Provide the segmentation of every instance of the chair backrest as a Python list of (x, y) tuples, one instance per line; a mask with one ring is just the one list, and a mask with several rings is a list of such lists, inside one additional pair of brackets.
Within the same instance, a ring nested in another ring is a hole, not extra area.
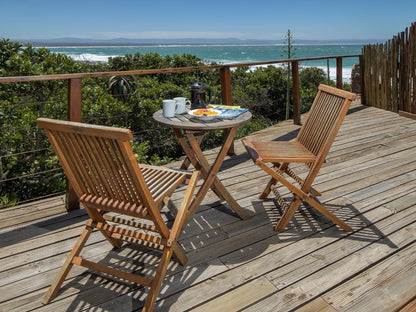
[[(152, 214), (159, 213), (145, 181), (142, 171), (135, 158), (129, 142), (133, 138), (131, 130), (56, 120), (40, 118), (37, 121), (39, 127), (44, 129), (68, 178), (79, 198), (86, 197), (101, 199), (111, 199), (112, 202), (124, 203), (135, 207), (136, 216), (140, 210), (144, 215), (148, 212)], [(121, 208), (113, 204), (116, 210)], [(155, 211), (144, 211), (148, 209)]]
[(296, 139), (319, 159), (324, 160), (337, 134), (343, 120), (348, 111), (351, 103), (355, 98), (355, 94), (346, 91), (321, 84), (318, 89), (318, 92), (312, 105), (309, 114)]

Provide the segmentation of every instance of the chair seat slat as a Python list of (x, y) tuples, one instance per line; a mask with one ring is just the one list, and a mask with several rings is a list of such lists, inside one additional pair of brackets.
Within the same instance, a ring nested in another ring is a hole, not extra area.
[(140, 240), (146, 241), (153, 244), (164, 245), (166, 244), (166, 239), (161, 238), (160, 236), (156, 236), (151, 234), (139, 232), (126, 228), (122, 228), (117, 226), (104, 223), (100, 222), (93, 222), (92, 227), (106, 231), (116, 234)]
[(268, 162), (304, 162), (313, 162), (316, 160), (316, 156), (306, 149), (303, 145), (296, 141), (290, 142), (285, 142), (275, 141), (267, 142), (251, 141), (252, 145), (257, 152), (262, 157), (263, 161)]

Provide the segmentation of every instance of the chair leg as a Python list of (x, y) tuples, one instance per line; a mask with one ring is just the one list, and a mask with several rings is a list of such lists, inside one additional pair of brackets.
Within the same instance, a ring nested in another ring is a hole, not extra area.
[(283, 231), (286, 227), (289, 222), (292, 218), (294, 214), (302, 202), (302, 200), (297, 196), (295, 196), (295, 198), (292, 202), (289, 207), (283, 214), (281, 218), (277, 224), (274, 231), (278, 232)]
[(86, 226), (84, 230), (78, 239), (70, 253), (67, 257), (60, 271), (55, 280), (48, 290), (42, 301), (43, 304), (47, 304), (49, 302), (55, 297), (66, 277), (73, 265), (72, 261), (75, 257), (79, 255), (87, 240), (92, 232), (92, 227)]
[[(347, 232), (351, 232), (352, 228), (343, 221), (326, 209), (318, 202), (313, 198), (308, 196), (303, 199), (314, 208), (330, 220), (339, 226)], [(275, 231), (279, 232), (285, 229), (285, 228), (302, 202), (302, 200), (298, 196), (294, 196), (296, 197), (292, 202), (288, 209), (283, 213), (282, 217), (277, 224), (275, 228)]]
[(186, 256), (184, 251), (180, 245), (176, 240), (172, 246), (173, 250), (173, 256), (177, 261), (182, 266), (186, 264), (188, 260), (187, 256)]
[(266, 186), (262, 192), (259, 196), (259, 199), (263, 199), (267, 198), (271, 191), (273, 186), (277, 183), (277, 180), (273, 178), (271, 178)]
[(353, 231), (352, 228), (343, 221), (326, 209), (318, 202), (314, 199), (310, 197), (307, 197), (306, 199), (305, 197), (305, 201), (322, 214), (330, 220), (339, 226), (344, 230), (347, 232), (349, 232)]
[(150, 287), (149, 293), (146, 299), (145, 304), (141, 312), (151, 312), (153, 309), (157, 298), (159, 294), (162, 282), (165, 276), (168, 265), (172, 256), (173, 250), (171, 247), (166, 247), (163, 252), (161, 260), (159, 264), (154, 278)]
[[(275, 186), (278, 180), (277, 179), (272, 177), (261, 194), (260, 193), (259, 199), (263, 199), (267, 198), (270, 193)], [(289, 164), (287, 163), (273, 163), (273, 170), (276, 174), (281, 176), (283, 172), (285, 172), (288, 167)], [(262, 168), (262, 166), (259, 167)]]
[[(102, 213), (93, 208), (89, 208), (88, 205), (84, 204), (84, 207), (91, 219), (86, 222), (91, 222), (92, 220), (106, 224), (107, 223), (104, 218)], [(122, 239), (117, 239), (110, 236), (111, 234), (106, 231), (102, 230), (100, 230), (100, 231), (110, 244), (115, 248), (120, 248), (123, 243)]]

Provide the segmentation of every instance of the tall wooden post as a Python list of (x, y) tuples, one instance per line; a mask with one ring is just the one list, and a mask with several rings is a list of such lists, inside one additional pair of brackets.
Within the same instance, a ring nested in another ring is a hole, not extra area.
[(292, 89), (293, 95), (293, 116), (294, 124), (299, 125), (301, 125), (300, 110), (300, 94), (299, 79), (299, 75), (298, 62), (297, 61), (293, 61), (291, 62), (292, 70), (292, 77), (293, 85)]
[(69, 79), (68, 84), (68, 120), (70, 121), (81, 122), (81, 86), (82, 80), (81, 78), (77, 78), (75, 79)]
[(364, 71), (364, 65), (365, 67), (364, 60), (364, 56), (362, 55), (361, 54), (359, 58), (360, 74), (360, 84), (361, 100), (361, 104), (365, 105), (366, 103), (365, 92), (365, 88)]
[[(81, 122), (81, 87), (82, 79), (69, 79), (68, 84), (68, 120), (70, 121)], [(73, 188), (69, 182), (67, 183), (66, 198), (66, 210), (69, 211), (81, 208), (80, 207), (80, 204), (78, 199)]]
[(222, 99), (222, 104), (227, 105), (232, 105), (231, 83), (230, 67), (221, 67), (220, 70), (221, 87)]
[[(227, 105), (232, 105), (231, 83), (231, 79), (230, 68), (225, 66), (220, 68), (221, 93), (222, 97), (222, 104)], [(234, 142), (232, 142), (229, 149), (227, 153), (230, 156), (235, 154), (234, 146)], [(224, 130), (224, 139), (227, 135), (227, 130), (228, 129)]]
[(336, 60), (336, 84), (337, 88), (342, 89), (342, 57), (337, 57)]

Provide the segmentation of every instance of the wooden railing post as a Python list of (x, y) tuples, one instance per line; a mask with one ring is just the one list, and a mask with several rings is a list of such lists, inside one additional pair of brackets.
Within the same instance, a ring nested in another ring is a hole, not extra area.
[(231, 83), (230, 67), (221, 67), (220, 70), (221, 87), (222, 99), (222, 104), (227, 105), (232, 105)]
[(342, 81), (342, 57), (337, 57), (336, 60), (336, 84), (337, 88), (342, 89), (343, 82)]
[(294, 124), (299, 125), (301, 125), (300, 108), (300, 96), (299, 79), (299, 75), (298, 62), (297, 61), (293, 61), (291, 62), (292, 70), (292, 79), (293, 85), (292, 89), (293, 95), (293, 116)]
[[(226, 66), (220, 68), (221, 93), (222, 97), (222, 104), (225, 105), (232, 105), (231, 83), (231, 79), (230, 68)], [(235, 155), (234, 144), (234, 142), (232, 142), (229, 149), (227, 153), (230, 156)], [(225, 138), (227, 134), (225, 132), (224, 134), (224, 138)], [(227, 131), (229, 130), (225, 130), (223, 131)]]
[(80, 78), (76, 78), (74, 79), (69, 79), (68, 82), (68, 120), (70, 121), (81, 122), (81, 87), (82, 79)]
[[(81, 88), (82, 78), (76, 78), (74, 79), (68, 79), (68, 120), (70, 121), (81, 122)], [(80, 204), (78, 199), (73, 188), (69, 182), (67, 183), (66, 198), (66, 210), (69, 211), (81, 208), (80, 207)]]

